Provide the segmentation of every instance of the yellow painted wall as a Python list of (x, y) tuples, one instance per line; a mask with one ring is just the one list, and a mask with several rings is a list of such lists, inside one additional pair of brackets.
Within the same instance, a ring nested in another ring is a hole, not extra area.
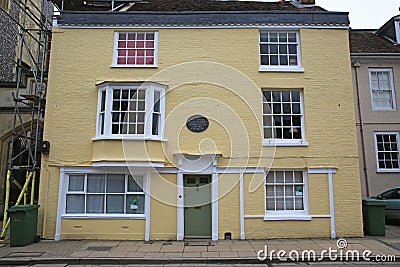
[(102, 219), (67, 219), (63, 218), (61, 225), (61, 239), (102, 239), (125, 240), (144, 240), (145, 224), (145, 219), (110, 219), (106, 220)]
[[(259, 72), (259, 60), (258, 29), (159, 29), (159, 63), (157, 68), (112, 68), (113, 36), (118, 29), (66, 29), (54, 28), (51, 57), (44, 138), (51, 143), (50, 155), (43, 158), (40, 217), (43, 222), (43, 237), (50, 238), (54, 237), (58, 190), (59, 166), (90, 166), (93, 161), (113, 161), (121, 159), (123, 153), (120, 141), (92, 141), (95, 136), (98, 89), (95, 84), (101, 81), (143, 81), (155, 75), (155, 81), (169, 85), (166, 104), (166, 142), (155, 141), (145, 143), (152, 153), (146, 154), (138, 153), (131, 159), (140, 160), (166, 161), (171, 166), (174, 153), (222, 153), (217, 166), (256, 166), (269, 167), (269, 156), (276, 154), (272, 168), (298, 168), (334, 166), (339, 170), (333, 175), (337, 236), (362, 236), (361, 206), (357, 149), (347, 29), (300, 29), (301, 61), (305, 73)], [(309, 147), (279, 147), (275, 150), (261, 145), (260, 125), (261, 119), (261, 101), (260, 88), (302, 89), (304, 99), (305, 137)], [(314, 219), (310, 222), (266, 222), (261, 219), (246, 219), (246, 237), (252, 237), (329, 236), (329, 219)], [(151, 239), (168, 239), (176, 234), (176, 209), (153, 198), (151, 204)], [(237, 184), (229, 193), (221, 197), (219, 204), (219, 239), (227, 231), (231, 231), (234, 239), (239, 237), (239, 190)], [(309, 175), (309, 204), (311, 214), (328, 213), (327, 184), (327, 175)], [(254, 82), (252, 86), (242, 80), (236, 81), (240, 75), (225, 77), (226, 67), (217, 68), (212, 73), (206, 68), (192, 69), (186, 73), (168, 73), (169, 68), (177, 64), (195, 61), (210, 61), (226, 65), (242, 73)], [(264, 215), (264, 192), (263, 185), (253, 193), (249, 193), (245, 186), (245, 215)], [(221, 121), (210, 119), (210, 126), (206, 131), (196, 134), (188, 131), (183, 125), (190, 114), (204, 113)], [(175, 77), (180, 78), (195, 77), (191, 83), (178, 86)], [(151, 190), (157, 190), (159, 181), (152, 176)], [(198, 80), (219, 77), (221, 84)], [(168, 224), (158, 221), (164, 216), (170, 216)], [(232, 176), (227, 174), (221, 177), (221, 185)], [(167, 175), (167, 180), (176, 183), (175, 175)], [(143, 141), (131, 141), (133, 147), (142, 145)], [(223, 84), (237, 88), (229, 91)], [(289, 227), (294, 231), (282, 231)], [(194, 97), (199, 102), (190, 102)], [(180, 112), (175, 112), (177, 107), (181, 108)], [(227, 117), (230, 123), (222, 121)], [(172, 189), (171, 196), (177, 196)], [(212, 101), (204, 101), (205, 96)], [(246, 174), (245, 182), (250, 181)], [(305, 227), (306, 231), (297, 231)], [(249, 142), (242, 137), (248, 137)]]

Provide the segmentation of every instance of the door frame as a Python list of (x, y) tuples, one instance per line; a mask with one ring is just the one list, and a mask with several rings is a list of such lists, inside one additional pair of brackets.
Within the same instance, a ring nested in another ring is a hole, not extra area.
[[(184, 181), (183, 179), (184, 175), (211, 175), (211, 227), (212, 229), (211, 234), (211, 238), (214, 242), (218, 240), (218, 175), (216, 166), (217, 162), (218, 154), (213, 154), (201, 155), (200, 157), (197, 161), (196, 166), (206, 166), (199, 171), (198, 169), (192, 172), (190, 171), (194, 163), (189, 159), (191, 155), (184, 154), (175, 154), (178, 160), (177, 185), (177, 240), (180, 241), (184, 239)], [(198, 155), (192, 155), (195, 157), (199, 157)]]

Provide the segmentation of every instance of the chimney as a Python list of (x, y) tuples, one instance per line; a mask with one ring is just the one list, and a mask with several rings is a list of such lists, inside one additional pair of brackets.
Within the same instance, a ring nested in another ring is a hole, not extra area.
[(316, 6), (315, 5), (315, 0), (292, 0), (291, 3), (295, 6), (299, 8), (310, 7)]

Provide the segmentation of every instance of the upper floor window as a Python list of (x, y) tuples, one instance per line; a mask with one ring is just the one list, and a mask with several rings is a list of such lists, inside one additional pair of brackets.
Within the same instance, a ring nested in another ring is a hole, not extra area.
[(376, 153), (378, 171), (400, 171), (400, 166), (399, 168), (400, 162), (399, 156), (400, 146), (400, 133), (393, 132), (391, 133), (375, 133)]
[(272, 70), (270, 71), (276, 70), (287, 71), (294, 70), (301, 71), (300, 64), (300, 52), (298, 32), (287, 32), (265, 31), (260, 31), (260, 71), (267, 70), (265, 71)]
[(165, 107), (165, 86), (154, 83), (104, 83), (99, 86), (99, 98), (97, 128), (97, 138), (134, 138), (136, 137), (148, 139), (162, 139), (162, 127), (164, 119)]
[(263, 90), (263, 130), (264, 144), (295, 145), (306, 144), (304, 141), (304, 127), (302, 95), (300, 90)]
[(157, 66), (157, 60), (158, 32), (115, 32), (113, 64), (113, 66), (132, 67), (153, 67)]
[(395, 103), (395, 99), (392, 69), (369, 69), (370, 84), (371, 92), (372, 110), (394, 110), (396, 105)]

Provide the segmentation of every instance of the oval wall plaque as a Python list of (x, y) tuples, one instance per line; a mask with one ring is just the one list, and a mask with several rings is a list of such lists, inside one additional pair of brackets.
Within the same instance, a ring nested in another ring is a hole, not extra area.
[(204, 131), (208, 128), (209, 124), (209, 122), (207, 118), (201, 115), (194, 115), (190, 117), (189, 117), (186, 123), (187, 128), (191, 131), (194, 132), (200, 132)]

